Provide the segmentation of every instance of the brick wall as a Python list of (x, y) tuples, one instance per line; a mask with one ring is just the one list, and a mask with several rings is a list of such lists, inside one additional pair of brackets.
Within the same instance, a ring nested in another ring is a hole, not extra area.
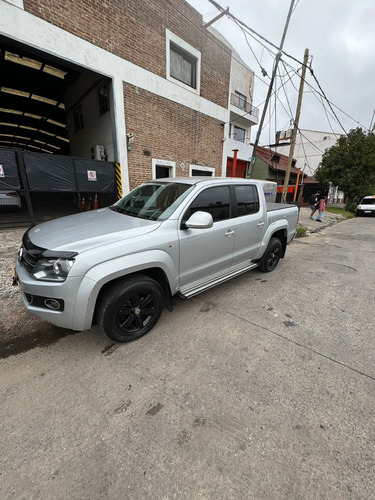
[(215, 103), (227, 108), (230, 71), (230, 50), (202, 27), (202, 16), (183, 0), (64, 0), (24, 0), (24, 6), (26, 11), (91, 43), (138, 65), (162, 77), (166, 77), (166, 68), (165, 27), (201, 52), (202, 56), (201, 96)]
[[(127, 133), (134, 133), (134, 141), (128, 154), (129, 180), (131, 189), (140, 183), (151, 178), (152, 170), (152, 158), (176, 161), (176, 176), (188, 176), (188, 166), (193, 163), (215, 168), (217, 176), (221, 175), (222, 147), (223, 130), (220, 121), (208, 117), (200, 113), (148, 92), (125, 83), (124, 88), (124, 97)], [(180, 166), (181, 162), (185, 164), (185, 171), (181, 171)]]

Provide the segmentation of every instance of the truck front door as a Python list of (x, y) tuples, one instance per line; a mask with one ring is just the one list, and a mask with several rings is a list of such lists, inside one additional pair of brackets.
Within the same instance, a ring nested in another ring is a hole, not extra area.
[(211, 214), (214, 222), (212, 227), (207, 229), (179, 229), (180, 251), (180, 287), (229, 268), (232, 260), (235, 239), (230, 216), (230, 194), (228, 186), (217, 186), (205, 189), (199, 193), (183, 216), (182, 220), (187, 220), (195, 211), (205, 211)]

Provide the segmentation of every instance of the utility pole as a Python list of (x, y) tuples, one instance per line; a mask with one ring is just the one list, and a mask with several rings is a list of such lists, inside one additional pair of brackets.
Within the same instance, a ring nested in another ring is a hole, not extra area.
[(374, 131), (372, 130), (372, 126), (374, 122), (375, 110), (374, 110), (370, 124), (369, 129), (370, 132)]
[(259, 124), (254, 144), (253, 151), (250, 163), (250, 167), (246, 173), (246, 177), (249, 178), (251, 177), (251, 173), (252, 167), (255, 162), (256, 154), (256, 150), (259, 143), (260, 137), (264, 122), (270, 98), (272, 93), (273, 87), (274, 82), (279, 62), (281, 58), (283, 46), (288, 28), (291, 16), (294, 6), (295, 0), (291, 0), (291, 2), (286, 22), (283, 33), (278, 52), (275, 59), (274, 66), (268, 91), (263, 110), (261, 118)]
[(305, 49), (299, 89), (298, 101), (297, 103), (296, 116), (294, 121), (294, 125), (292, 133), (291, 142), (288, 161), (285, 176), (283, 190), (281, 200), (282, 204), (286, 202), (287, 190), (289, 182), (290, 176), (290, 172), (292, 164), (297, 133), (300, 115), (303, 92), (306, 70), (308, 59), (309, 54), (309, 50)]

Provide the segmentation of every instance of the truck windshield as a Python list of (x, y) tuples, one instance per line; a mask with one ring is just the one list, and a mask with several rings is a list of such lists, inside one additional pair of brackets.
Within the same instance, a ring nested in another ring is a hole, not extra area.
[(193, 188), (193, 185), (178, 183), (160, 183), (154, 182), (141, 185), (110, 207), (113, 210), (125, 215), (151, 220), (164, 220), (169, 217)]
[(375, 205), (375, 198), (364, 198), (361, 202), (362, 205)]

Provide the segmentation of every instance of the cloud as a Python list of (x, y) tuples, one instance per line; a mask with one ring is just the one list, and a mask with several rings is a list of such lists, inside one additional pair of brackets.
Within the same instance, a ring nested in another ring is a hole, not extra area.
[[(292, 13), (284, 47), (285, 51), (300, 61), (303, 59), (304, 49), (308, 48), (312, 57), (312, 66), (315, 75), (328, 98), (336, 106), (344, 111), (335, 110), (341, 122), (347, 130), (356, 127), (359, 121), (363, 126), (369, 126), (375, 104), (373, 93), (373, 83), (375, 79), (375, 31), (373, 24), (375, 17), (375, 0), (362, 0), (358, 2), (347, 0), (298, 0)], [(278, 47), (280, 42), (289, 9), (290, 3), (284, 0), (216, 0), (224, 7), (229, 6), (230, 12)], [(255, 54), (256, 59), (246, 43), (242, 32), (233, 22), (223, 19), (213, 26), (224, 35), (245, 61), (256, 73), (254, 106), (263, 103), (267, 90), (268, 79), (263, 78), (258, 61), (271, 75), (274, 59), (266, 50), (249, 36), (249, 41)], [(343, 132), (340, 126), (334, 119), (327, 105), (323, 106), (317, 94), (308, 93), (310, 87), (306, 86), (302, 105), (301, 124), (306, 128), (330, 132), (332, 126), (336, 132)], [(214, 6), (206, 0), (188, 0), (192, 5), (203, 14), (206, 22), (216, 14)], [(294, 80), (294, 85), (285, 87), (292, 109), (295, 110), (298, 81)], [(277, 126), (283, 127), (287, 117), (281, 105), (277, 115)], [(318, 91), (316, 83), (310, 74), (306, 74), (306, 81)], [(283, 57), (295, 69), (299, 69), (299, 64), (293, 60)], [(285, 106), (286, 99), (280, 91), (280, 98)], [(280, 73), (284, 72), (284, 68), (280, 67)]]

